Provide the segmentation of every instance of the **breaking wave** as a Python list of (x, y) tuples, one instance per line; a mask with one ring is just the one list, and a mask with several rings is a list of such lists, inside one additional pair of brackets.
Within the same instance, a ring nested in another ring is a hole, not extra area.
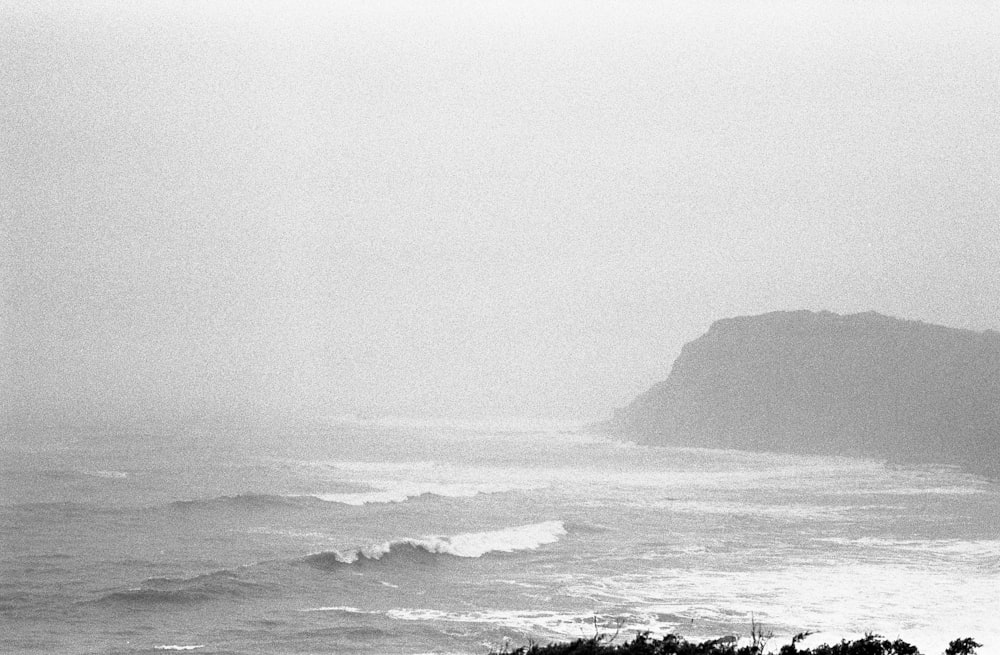
[(395, 483), (378, 485), (379, 489), (370, 491), (350, 493), (313, 494), (312, 497), (328, 502), (359, 506), (370, 504), (397, 503), (427, 496), (433, 496), (449, 498), (469, 498), (482, 494), (493, 494), (534, 489), (539, 488), (539, 485), (491, 483), (452, 483), (418, 482), (416, 483)]
[(429, 562), (439, 555), (446, 555), (463, 558), (477, 558), (489, 553), (533, 550), (556, 541), (567, 533), (562, 520), (545, 522), (486, 532), (460, 534), (452, 536), (434, 536), (393, 540), (365, 548), (343, 551), (326, 551), (312, 554), (302, 558), (301, 562), (317, 568), (332, 569), (348, 565), (364, 565), (392, 560), (405, 560), (415, 562)]
[[(334, 484), (341, 489), (323, 493), (261, 494), (249, 493), (214, 497), (179, 500), (168, 503), (171, 508), (188, 510), (211, 509), (261, 509), (300, 506), (321, 502), (355, 506), (374, 504), (399, 503), (424, 497), (469, 498), (484, 494), (496, 494), (545, 488), (545, 484), (535, 481), (499, 482), (441, 482), (432, 480), (420, 481), (369, 481)], [(379, 465), (378, 469), (384, 469), (385, 465)]]

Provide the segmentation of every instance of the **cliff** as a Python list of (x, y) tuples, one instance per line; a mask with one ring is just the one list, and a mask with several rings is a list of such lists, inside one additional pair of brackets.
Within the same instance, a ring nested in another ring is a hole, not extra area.
[(953, 464), (995, 477), (1000, 473), (1000, 334), (991, 330), (981, 333), (892, 318), (873, 313), (840, 316), (829, 312), (795, 311), (715, 321), (706, 334), (685, 345), (667, 377), (620, 410), (603, 428), (645, 443), (877, 457), (900, 461)]

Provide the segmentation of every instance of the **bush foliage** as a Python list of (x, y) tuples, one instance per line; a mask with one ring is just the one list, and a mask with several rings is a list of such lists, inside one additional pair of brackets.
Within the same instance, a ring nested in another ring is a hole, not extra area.
[[(615, 644), (615, 640), (604, 635), (562, 643), (543, 645), (533, 644), (513, 650), (506, 650), (496, 655), (763, 655), (766, 639), (753, 638), (750, 645), (737, 646), (731, 638), (692, 642), (671, 633), (659, 639), (651, 637), (649, 633), (639, 633), (633, 640)], [(778, 651), (778, 655), (921, 655), (917, 647), (899, 639), (891, 641), (873, 633), (853, 641), (844, 640), (834, 645), (825, 644), (809, 649), (798, 649), (798, 643), (810, 633), (802, 633), (795, 636), (790, 644), (783, 645)], [(975, 655), (976, 649), (982, 645), (969, 638), (952, 640), (944, 655)]]

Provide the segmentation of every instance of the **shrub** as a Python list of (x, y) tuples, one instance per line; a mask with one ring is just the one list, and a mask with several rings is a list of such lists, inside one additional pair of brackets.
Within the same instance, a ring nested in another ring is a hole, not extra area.
[(976, 649), (982, 646), (982, 644), (978, 643), (971, 638), (964, 638), (951, 641), (945, 652), (945, 655), (975, 655)]
[[(695, 643), (673, 634), (655, 640), (648, 632), (637, 634), (633, 640), (618, 644), (604, 635), (562, 643), (555, 643), (543, 646), (534, 644), (511, 651), (504, 650), (503, 655), (760, 655), (771, 633), (764, 633), (758, 624), (754, 624), (751, 636), (751, 644), (739, 647), (731, 640), (725, 638)], [(811, 649), (797, 650), (797, 643), (812, 633), (804, 632), (793, 637), (792, 642), (781, 647), (778, 655), (920, 655), (920, 651), (914, 646), (900, 639), (891, 641), (874, 634), (867, 634), (863, 638), (852, 641), (845, 640), (833, 645), (824, 644)], [(982, 645), (970, 638), (952, 640), (944, 655), (975, 655), (976, 649)]]

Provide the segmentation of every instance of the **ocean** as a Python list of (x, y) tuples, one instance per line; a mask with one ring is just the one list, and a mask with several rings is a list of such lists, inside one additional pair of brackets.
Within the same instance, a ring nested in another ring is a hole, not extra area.
[(981, 655), (1000, 654), (1000, 485), (948, 467), (894, 465), (871, 460), (640, 446), (591, 435), (572, 426), (344, 419), (317, 426), (252, 431), (212, 428), (117, 434), (95, 431), (10, 434), (0, 447), (0, 653), (379, 654), (460, 653), (484, 655), (494, 649), (608, 633), (624, 640), (643, 630), (701, 639), (732, 634), (747, 640), (754, 621), (775, 634), (769, 644), (776, 649), (798, 631), (816, 631), (806, 645), (875, 633), (912, 642), (925, 653), (940, 653), (952, 638), (972, 636), (984, 644)]

